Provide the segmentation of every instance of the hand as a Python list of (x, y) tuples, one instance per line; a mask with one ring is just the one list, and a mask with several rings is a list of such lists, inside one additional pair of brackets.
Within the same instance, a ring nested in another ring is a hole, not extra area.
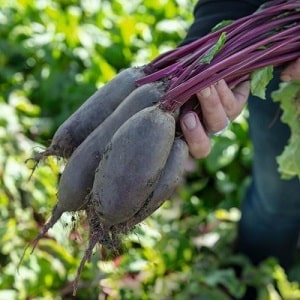
[(250, 85), (248, 81), (240, 84), (231, 91), (224, 80), (220, 80), (217, 84), (211, 86), (196, 94), (200, 104), (203, 118), (200, 122), (198, 115), (192, 111), (183, 111), (180, 120), (181, 128), (184, 136), (188, 144), (191, 155), (195, 158), (203, 158), (207, 156), (211, 150), (210, 135), (214, 132), (218, 132), (227, 126), (228, 120), (233, 120), (240, 114), (249, 96), (250, 90)]
[(284, 81), (299, 80), (300, 78), (300, 58), (298, 58), (298, 59), (288, 65), (281, 73), (281, 80)]
[[(248, 98), (250, 91), (250, 86), (249, 82), (245, 82), (238, 85), (235, 89), (231, 91), (223, 79), (216, 84), (198, 93), (197, 96), (202, 110), (203, 120), (200, 121), (198, 115), (192, 111), (185, 111), (182, 115), (180, 121), (183, 134), (188, 144), (191, 155), (196, 158), (203, 158), (207, 156), (211, 150), (210, 137), (210, 133), (219, 131), (226, 127), (227, 121), (227, 117), (231, 120), (235, 119), (241, 112)], [(300, 80), (300, 58), (299, 58), (288, 65), (281, 73), (281, 80), (283, 81)]]

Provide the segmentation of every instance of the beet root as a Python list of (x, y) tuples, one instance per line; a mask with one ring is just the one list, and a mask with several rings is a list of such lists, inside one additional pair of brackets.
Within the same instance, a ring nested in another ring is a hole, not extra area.
[(152, 107), (143, 109), (125, 122), (114, 135), (110, 143), (109, 143), (96, 171), (91, 197), (100, 221), (104, 224), (113, 225), (126, 221), (139, 211), (143, 204), (153, 191), (168, 158), (175, 136), (175, 119), (173, 114), (164, 111), (157, 105)]
[(151, 83), (138, 88), (129, 95), (106, 120), (97, 127), (73, 153), (67, 163), (59, 181), (58, 188), (58, 201), (52, 212), (51, 217), (43, 227), (40, 233), (34, 241), (34, 248), (38, 242), (59, 219), (64, 212), (73, 212), (85, 209), (88, 200), (88, 196), (92, 188), (96, 170), (102, 157), (107, 144), (109, 143), (114, 134), (123, 123), (137, 112), (158, 102), (161, 94), (159, 86)]
[(118, 106), (130, 93), (136, 89), (136, 80), (140, 78), (144, 75), (142, 68), (129, 68), (122, 71), (118, 74), (110, 81), (98, 90), (90, 97), (67, 119), (59, 126), (53, 137), (51, 144), (45, 151), (38, 154), (33, 158), (37, 165), (40, 160), (48, 156), (55, 156), (68, 158), (73, 152), (97, 126), (103, 122)]
[(151, 84), (149, 85), (145, 85), (137, 89), (125, 99), (115, 111), (87, 137), (85, 141), (77, 148), (68, 161), (60, 179), (58, 189), (58, 196), (59, 202), (65, 211), (76, 211), (83, 208), (88, 199), (87, 197), (92, 189), (96, 170), (99, 164), (101, 158), (104, 154), (107, 146), (110, 142), (114, 134), (122, 125), (127, 120), (141, 110), (158, 102), (158, 100), (161, 95), (157, 88), (153, 89), (155, 85)]
[(95, 211), (93, 203), (89, 203), (86, 210), (90, 229), (89, 243), (83, 258), (78, 269), (76, 278), (74, 282), (74, 295), (76, 293), (79, 277), (86, 262), (90, 259), (93, 249), (96, 245), (98, 243), (110, 249), (117, 253), (120, 246), (122, 234), (127, 233), (133, 229), (137, 224), (141, 222), (153, 213), (157, 209), (161, 206), (163, 202), (171, 196), (182, 180), (184, 172), (184, 166), (188, 156), (188, 146), (182, 139), (176, 138), (172, 146), (169, 156), (159, 179), (154, 190), (146, 200), (142, 208), (127, 221), (111, 226), (100, 221), (97, 214)]
[(172, 196), (176, 189), (182, 182), (185, 168), (185, 164), (188, 158), (189, 154), (188, 146), (185, 141), (177, 137), (174, 141), (170, 154), (157, 184), (152, 194), (148, 198), (141, 209), (131, 218), (123, 224), (117, 224), (115, 231), (120, 232), (126, 232), (132, 230), (134, 226), (140, 223), (148, 217), (153, 213), (168, 199)]

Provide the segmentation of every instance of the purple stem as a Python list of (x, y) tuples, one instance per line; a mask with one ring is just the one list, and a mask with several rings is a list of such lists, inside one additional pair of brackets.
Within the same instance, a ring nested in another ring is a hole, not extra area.
[[(227, 77), (233, 76), (240, 71), (243, 73), (252, 71), (261, 67), (269, 65), (271, 61), (270, 59), (266, 59), (265, 62), (261, 61), (263, 59), (267, 56), (269, 56), (277, 50), (281, 50), (285, 46), (297, 39), (299, 38), (297, 36), (292, 39), (271, 47), (265, 50), (257, 51), (252, 53), (248, 53), (247, 59), (242, 60), (239, 62), (237, 61), (229, 67), (225, 67), (217, 72), (208, 76), (206, 76), (205, 72), (198, 74), (193, 78), (186, 82), (180, 85), (180, 89), (177, 87), (172, 90), (167, 91), (161, 100), (164, 106), (169, 110), (175, 110), (188, 100), (191, 96), (200, 90), (214, 83), (223, 78), (226, 80)], [(294, 54), (293, 56), (282, 58), (282, 62), (286, 62), (288, 58), (289, 59), (294, 58)], [(299, 54), (299, 50), (298, 43), (297, 44), (296, 52), (294, 52), (295, 56)], [(223, 66), (227, 66), (231, 64), (227, 64)]]
[[(275, 19), (275, 20), (251, 29), (246, 31), (247, 32), (242, 32), (230, 39), (229, 35), (228, 35), (226, 44), (224, 48), (228, 49), (229, 51), (236, 52), (236, 49), (245, 48), (245, 47), (254, 43), (263, 38), (268, 34), (272, 34), (272, 30), (278, 29), (282, 31), (284, 29), (283, 25), (285, 24), (289, 25), (294, 21), (299, 21), (299, 14), (293, 14), (289, 16), (281, 19)], [(222, 48), (222, 55), (224, 52)]]
[(231, 88), (240, 82), (247, 80), (242, 78), (245, 77), (249, 78), (251, 72), (259, 69), (264, 67), (272, 65), (274, 67), (278, 67), (283, 65), (288, 62), (290, 62), (300, 57), (300, 51), (297, 52), (290, 53), (283, 55), (276, 56), (257, 62), (255, 63), (257, 64), (252, 65), (247, 68), (244, 69), (239, 72), (234, 73), (232, 76), (228, 76), (226, 77), (226, 81)]
[[(220, 53), (216, 55), (214, 59), (214, 63), (220, 62), (230, 54), (238, 51), (242, 49), (247, 47), (255, 42), (259, 42), (260, 39), (263, 38), (262, 34), (265, 33), (267, 34), (269, 30), (274, 30), (274, 28), (281, 26), (286, 23), (299, 19), (299, 15), (293, 15), (283, 19), (276, 20), (265, 25), (260, 26), (259, 29), (256, 28), (247, 33), (243, 33), (243, 36), (236, 36), (230, 40), (227, 40), (225, 44)], [(196, 53), (190, 59), (194, 58), (194, 62), (188, 67), (182, 73), (178, 79), (174, 81), (174, 83), (168, 89), (172, 89), (177, 86), (189, 77), (187, 75), (191, 73), (195, 66), (197, 66), (197, 62), (202, 57)], [(203, 65), (200, 69), (205, 69), (207, 65)], [(206, 53), (201, 52), (202, 56)]]
[(146, 66), (145, 69), (148, 72), (152, 72), (166, 65), (168, 65), (173, 61), (192, 52), (196, 49), (200, 48), (204, 44), (208, 42), (212, 44), (216, 42), (216, 38), (224, 31), (230, 32), (234, 35), (238, 33), (235, 32), (237, 31), (242, 34), (246, 32), (245, 29), (248, 25), (254, 25), (254, 28), (257, 28), (260, 22), (265, 22), (265, 20), (272, 16), (277, 17), (281, 14), (289, 10), (294, 10), (300, 7), (299, 1), (296, 0), (292, 1), (285, 1), (286, 4), (278, 5), (272, 5), (270, 4), (267, 8), (259, 10), (257, 12), (234, 21), (230, 24), (214, 32), (208, 34), (192, 43), (170, 51), (159, 56)]
[[(298, 33), (300, 29), (300, 24), (284, 31), (264, 39), (264, 40), (254, 44), (247, 48), (235, 53), (219, 62), (215, 63), (214, 64), (214, 60), (207, 69), (184, 82), (166, 93), (166, 99), (172, 99), (176, 95), (180, 94), (183, 90), (185, 91), (190, 89), (194, 84), (194, 82), (200, 82), (204, 78), (208, 78), (212, 76), (216, 73), (228, 66), (233, 66), (237, 64), (241, 61), (244, 62), (246, 57), (252, 52), (267, 44), (277, 40), (281, 37), (289, 34), (290, 33), (296, 33), (295, 40), (299, 39)], [(283, 43), (277, 47), (279, 47), (286, 42), (281, 42)], [(263, 49), (259, 51), (266, 51)], [(273, 49), (273, 47), (270, 48)]]

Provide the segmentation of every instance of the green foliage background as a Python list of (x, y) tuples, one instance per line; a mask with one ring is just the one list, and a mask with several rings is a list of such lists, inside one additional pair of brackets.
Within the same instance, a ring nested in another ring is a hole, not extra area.
[[(19, 264), (25, 248), (36, 235), (56, 202), (56, 185), (65, 162), (49, 159), (38, 168), (29, 181), (31, 163), (25, 160), (47, 145), (57, 127), (98, 88), (125, 67), (144, 64), (162, 52), (175, 47), (180, 42), (192, 20), (192, 11), (195, 1), (189, 0), (166, 1), (162, 0), (116, 0), (58, 1), (0, 0), (0, 239), (0, 299), (72, 299), (72, 282), (86, 245), (86, 227), (84, 215), (66, 215), (40, 243), (31, 255), (26, 251), (23, 262)], [(269, 260), (256, 267), (252, 266), (245, 257), (234, 254), (233, 249), (240, 204), (249, 180), (252, 150), (248, 137), (247, 114), (246, 110), (226, 134), (215, 140), (212, 154), (204, 161), (190, 161), (186, 182), (169, 201), (133, 233), (124, 238), (124, 245), (118, 256), (114, 256), (99, 247), (82, 274), (76, 299), (230, 299), (241, 299), (248, 285), (255, 286), (259, 292), (259, 299), (300, 299), (300, 291), (297, 283), (290, 282), (283, 271), (274, 260)], [(233, 263), (242, 267), (243, 273), (238, 277), (231, 266)]]

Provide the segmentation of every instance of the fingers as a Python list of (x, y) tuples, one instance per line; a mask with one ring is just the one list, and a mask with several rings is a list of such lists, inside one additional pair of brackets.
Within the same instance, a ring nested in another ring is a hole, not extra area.
[(228, 86), (224, 80), (220, 80), (218, 83), (198, 93), (197, 96), (201, 106), (202, 115), (203, 119), (203, 123), (205, 127), (208, 132), (216, 132), (222, 130), (226, 125), (228, 121), (227, 118), (231, 120), (235, 119), (241, 112), (249, 96), (250, 90), (250, 85), (248, 81), (242, 83), (232, 90)]
[[(211, 86), (197, 93), (197, 97), (201, 108), (201, 123), (197, 114), (191, 111), (185, 112), (183, 114), (180, 121), (183, 134), (189, 146), (190, 152), (195, 158), (204, 158), (209, 154), (211, 146), (210, 143), (210, 134), (221, 130), (227, 126), (228, 118), (231, 120), (235, 119), (241, 112), (250, 94), (250, 84), (248, 81), (240, 84), (231, 91), (224, 80), (220, 80), (217, 84)], [(300, 58), (299, 58), (287, 66), (281, 73), (281, 80), (285, 81), (296, 80), (300, 80)]]
[(203, 123), (205, 127), (208, 132), (215, 132), (219, 131), (226, 126), (227, 120), (227, 116), (219, 96), (216, 86), (213, 85), (201, 91), (197, 95), (199, 101), (201, 106), (201, 110), (203, 119)]
[(190, 153), (193, 157), (198, 158), (202, 158), (206, 157), (209, 153), (211, 148), (210, 139), (207, 133), (201, 123), (196, 112), (190, 111), (184, 114), (180, 119), (180, 123), (183, 134), (188, 144)]
[(225, 128), (228, 123), (228, 118), (231, 120), (235, 119), (241, 112), (248, 98), (250, 91), (250, 83), (245, 81), (232, 90), (228, 87), (225, 81), (221, 80), (216, 84), (209, 87), (196, 94), (201, 107), (201, 121), (196, 113), (192, 111), (183, 112), (180, 121), (183, 134), (188, 144), (191, 155), (196, 158), (203, 158), (207, 156), (211, 150), (210, 135), (214, 132), (218, 132)]
[(250, 93), (250, 85), (249, 81), (244, 82), (240, 84), (232, 90), (230, 89), (229, 88), (224, 80), (220, 80), (222, 81), (219, 81), (216, 87), (218, 92), (218, 95), (222, 104), (225, 113), (230, 120), (233, 120), (240, 114), (244, 107), (246, 103)]
[(290, 64), (282, 71), (281, 76), (281, 80), (288, 82), (286, 81), (296, 80), (300, 79), (300, 58), (298, 58), (298, 59)]

